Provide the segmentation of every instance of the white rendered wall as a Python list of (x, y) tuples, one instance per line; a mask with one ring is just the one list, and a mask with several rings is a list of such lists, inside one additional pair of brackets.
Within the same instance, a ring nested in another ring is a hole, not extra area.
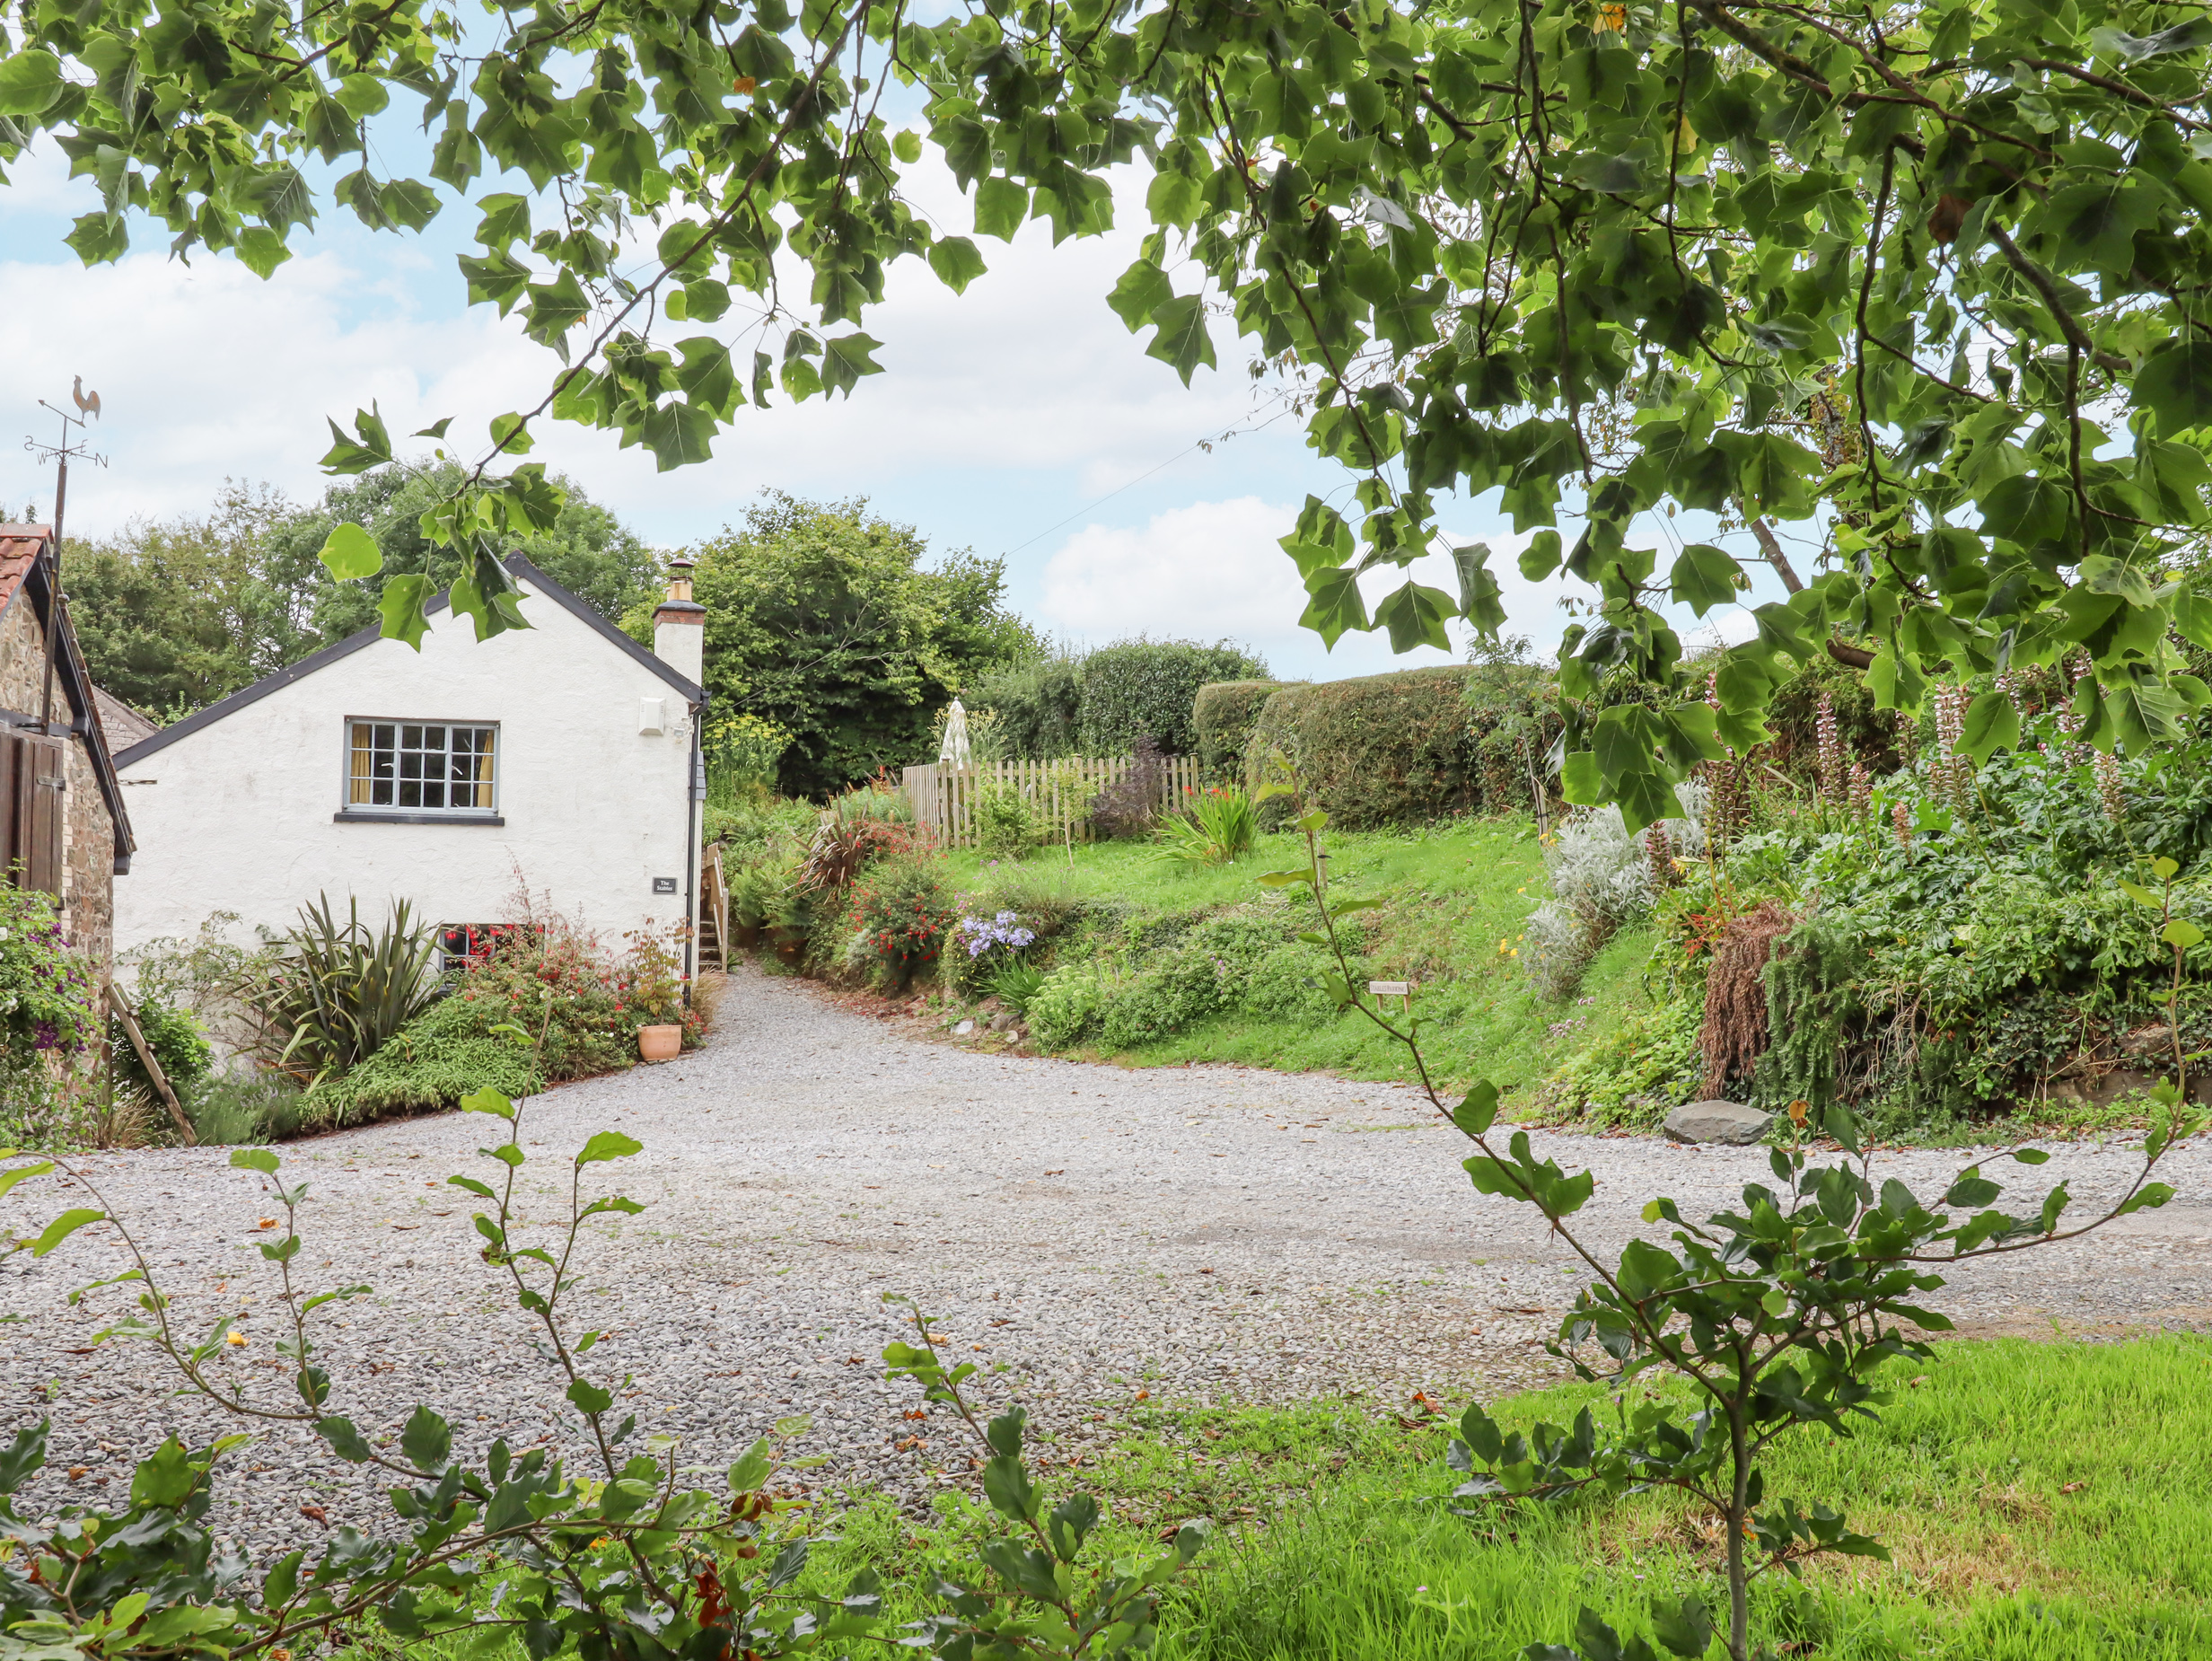
[[(139, 846), (128, 877), (115, 883), (117, 957), (162, 936), (189, 936), (218, 910), (240, 915), (233, 937), (250, 943), (256, 925), (285, 928), (300, 906), (326, 892), (342, 918), (349, 895), (378, 923), (396, 898), (411, 901), (417, 918), (434, 923), (487, 923), (507, 918), (518, 877), (561, 912), (578, 915), (616, 951), (625, 930), (683, 921), (691, 877), (687, 840), (693, 716), (681, 693), (546, 596), (524, 602), (531, 627), (477, 644), (471, 621), (441, 611), (417, 655), (400, 641), (377, 640), (118, 770)], [(497, 723), (497, 809), (505, 824), (333, 822), (345, 803), (348, 718)], [(640, 734), (642, 699), (665, 699), (660, 734)], [(654, 895), (653, 878), (675, 877), (674, 895)]]

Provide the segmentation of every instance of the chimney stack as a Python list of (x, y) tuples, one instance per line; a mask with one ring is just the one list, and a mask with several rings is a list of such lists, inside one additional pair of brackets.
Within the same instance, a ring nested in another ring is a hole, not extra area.
[(706, 609), (692, 599), (692, 561), (682, 557), (669, 561), (670, 578), (665, 597), (654, 612), (654, 648), (655, 655), (687, 679), (703, 685), (704, 626)]

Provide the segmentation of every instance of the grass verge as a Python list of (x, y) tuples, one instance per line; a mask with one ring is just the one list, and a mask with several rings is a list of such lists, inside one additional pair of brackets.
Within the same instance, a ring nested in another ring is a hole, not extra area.
[[(2212, 1469), (2200, 1455), (2212, 1427), (2212, 1340), (2169, 1336), (2111, 1344), (2006, 1340), (1947, 1343), (1931, 1366), (1897, 1370), (1883, 1419), (1844, 1441), (1811, 1433), (1777, 1446), (1769, 1467), (1769, 1492), (1839, 1504), (1894, 1552), (1892, 1564), (1841, 1558), (1756, 1586), (1755, 1631), (1777, 1653), (1855, 1661), (2193, 1661), (2212, 1650)], [(1717, 1533), (1694, 1508), (1666, 1494), (1451, 1516), (1442, 1419), (1413, 1427), (1364, 1402), (1312, 1402), (1287, 1408), (1140, 1408), (1108, 1454), (1052, 1472), (1056, 1492), (1088, 1486), (1110, 1504), (1105, 1551), (1150, 1550), (1160, 1530), (1189, 1515), (1212, 1515), (1231, 1528), (1175, 1597), (1162, 1623), (1161, 1661), (1504, 1661), (1532, 1642), (1565, 1642), (1584, 1603), (1625, 1630), (1646, 1630), (1649, 1600), (1702, 1589), (1716, 1605)], [(880, 1499), (849, 1510), (817, 1559), (825, 1586), (871, 1560), (892, 1585), (926, 1585), (930, 1571), (963, 1573), (988, 1523), (965, 1495), (944, 1494), (933, 1524), (917, 1525)], [(1500, 1421), (1563, 1420), (1599, 1393), (1570, 1385), (1498, 1404)]]

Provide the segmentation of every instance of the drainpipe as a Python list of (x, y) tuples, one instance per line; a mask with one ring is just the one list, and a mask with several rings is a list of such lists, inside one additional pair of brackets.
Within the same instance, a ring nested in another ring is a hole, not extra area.
[[(704, 607), (693, 599), (693, 561), (680, 555), (668, 561), (669, 579), (664, 597), (654, 613), (654, 653), (692, 683), (704, 687)], [(697, 971), (698, 888), (699, 813), (707, 794), (703, 753), (703, 727), (708, 699), (703, 690), (699, 700), (692, 708), (692, 742), (687, 805), (685, 891), (688, 919), (693, 927), (684, 952), (685, 1006), (689, 1006), (691, 985)]]

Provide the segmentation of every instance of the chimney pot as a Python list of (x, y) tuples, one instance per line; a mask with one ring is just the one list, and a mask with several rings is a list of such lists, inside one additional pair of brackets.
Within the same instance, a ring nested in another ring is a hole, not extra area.
[(690, 681), (702, 683), (705, 607), (693, 601), (691, 575), (695, 562), (680, 557), (667, 562), (670, 575), (665, 599), (655, 608), (654, 653)]

